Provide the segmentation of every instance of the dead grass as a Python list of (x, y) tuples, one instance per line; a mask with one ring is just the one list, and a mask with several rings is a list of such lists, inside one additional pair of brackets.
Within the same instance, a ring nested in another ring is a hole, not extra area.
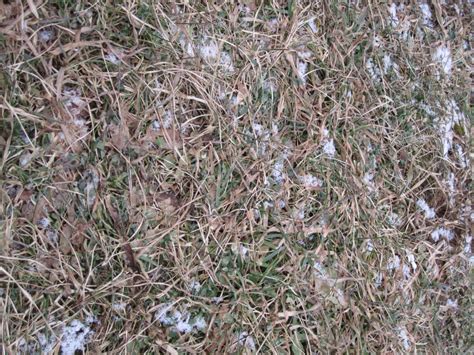
[(0, 267), (1, 342), (7, 353), (53, 352), (188, 353), (396, 353), (400, 352), (465, 353), (473, 350), (469, 332), (472, 312), (472, 229), (470, 143), (470, 10), (467, 2), (429, 3), (429, 20), (418, 5), (402, 6), (350, 1), (247, 1), (237, 5), (232, 2), (133, 2), (33, 1), (7, 1), (0, 9), (1, 210)]

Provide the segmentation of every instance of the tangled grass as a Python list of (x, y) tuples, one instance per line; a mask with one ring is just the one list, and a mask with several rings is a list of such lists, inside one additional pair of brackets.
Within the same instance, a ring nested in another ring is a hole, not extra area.
[(375, 1), (165, 1), (17, 1), (5, 1), (0, 10), (0, 133), (1, 160), (0, 267), (1, 342), (7, 353), (105, 353), (393, 353), (397, 352), (466, 353), (472, 350), (472, 231), (470, 143), (470, 10), (468, 1), (401, 4)]

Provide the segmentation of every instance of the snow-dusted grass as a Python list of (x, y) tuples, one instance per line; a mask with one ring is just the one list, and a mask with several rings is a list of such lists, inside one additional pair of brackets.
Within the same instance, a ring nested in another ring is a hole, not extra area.
[(7, 353), (226, 353), (298, 354), (315, 353), (468, 353), (470, 349), (472, 249), (471, 127), (470, 28), (468, 7), (449, 1), (298, 1), (178, 1), (94, 2), (47, 1), (5, 2), (0, 13), (0, 112), (1, 189), (0, 220), (0, 304), (2, 308), (2, 345)]

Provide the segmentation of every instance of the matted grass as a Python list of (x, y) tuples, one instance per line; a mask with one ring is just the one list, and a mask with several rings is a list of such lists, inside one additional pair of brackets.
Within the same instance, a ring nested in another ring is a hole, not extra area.
[(471, 133), (470, 82), (471, 50), (469, 1), (402, 4), (358, 1), (245, 1), (240, 3), (195, 1), (29, 1), (5, 1), (0, 10), (1, 211), (0, 266), (1, 342), (6, 353), (235, 353), (466, 353), (472, 350), (472, 230), (470, 142)]

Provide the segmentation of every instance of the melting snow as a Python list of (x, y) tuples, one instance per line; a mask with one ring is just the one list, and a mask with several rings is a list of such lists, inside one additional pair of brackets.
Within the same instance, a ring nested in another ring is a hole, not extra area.
[(434, 209), (430, 207), (424, 199), (419, 199), (416, 204), (419, 208), (419, 209), (423, 211), (425, 215), (425, 218), (430, 219), (431, 219), (435, 218), (436, 214)]

